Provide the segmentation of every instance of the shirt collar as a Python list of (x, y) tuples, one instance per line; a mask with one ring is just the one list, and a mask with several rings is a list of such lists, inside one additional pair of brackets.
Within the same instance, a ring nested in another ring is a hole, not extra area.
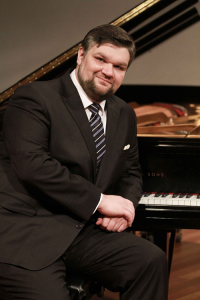
[[(87, 95), (81, 86), (76, 77), (75, 70), (75, 69), (71, 72), (70, 76), (72, 81), (77, 89), (78, 92), (82, 102), (85, 109), (93, 103), (88, 97)], [(98, 104), (101, 106), (102, 111), (106, 110), (105, 109), (106, 100), (104, 100)]]

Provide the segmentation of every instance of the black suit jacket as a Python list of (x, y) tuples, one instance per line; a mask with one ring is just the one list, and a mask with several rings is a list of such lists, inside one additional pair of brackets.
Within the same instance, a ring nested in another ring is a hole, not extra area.
[[(117, 194), (131, 200), (136, 208), (141, 193), (141, 173), (138, 158), (138, 152), (136, 132), (136, 119), (134, 111), (123, 101), (115, 96), (109, 98), (106, 105), (107, 113), (107, 121), (106, 138), (107, 150), (100, 165), (97, 175), (95, 171), (96, 159), (95, 148), (90, 126), (81, 101), (68, 73), (59, 78), (45, 82), (35, 82), (22, 87), (18, 88), (9, 101), (4, 118), (3, 133), (4, 141), (1, 137), (0, 190), (0, 261), (17, 265), (34, 270), (47, 266), (60, 257), (69, 246), (91, 216), (99, 201), (101, 193), (110, 194)], [(129, 149), (123, 150), (126, 145), (130, 145)]]

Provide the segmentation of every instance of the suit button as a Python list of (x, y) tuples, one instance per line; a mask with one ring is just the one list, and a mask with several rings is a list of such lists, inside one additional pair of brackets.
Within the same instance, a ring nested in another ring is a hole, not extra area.
[(76, 228), (79, 229), (80, 229), (84, 226), (81, 224), (76, 224)]

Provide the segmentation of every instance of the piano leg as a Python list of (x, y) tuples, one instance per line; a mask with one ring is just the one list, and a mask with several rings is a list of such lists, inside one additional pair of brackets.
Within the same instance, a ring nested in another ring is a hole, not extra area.
[(176, 237), (176, 231), (178, 230), (174, 229), (171, 232), (171, 233), (169, 241), (169, 247), (168, 262), (169, 273), (170, 275), (171, 266), (173, 255), (174, 246)]
[(164, 230), (154, 230), (153, 233), (154, 239), (154, 243), (159, 247), (165, 252), (168, 259), (168, 263), (169, 275), (170, 273), (171, 267), (173, 255), (174, 246), (176, 234), (176, 229), (169, 229)]

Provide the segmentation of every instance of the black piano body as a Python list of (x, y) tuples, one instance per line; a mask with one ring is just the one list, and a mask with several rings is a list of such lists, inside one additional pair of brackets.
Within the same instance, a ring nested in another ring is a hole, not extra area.
[[(200, 229), (200, 201), (199, 197), (200, 193), (200, 130), (198, 125), (191, 135), (184, 132), (180, 132), (168, 135), (164, 134), (138, 134), (138, 141), (140, 157), (140, 162), (143, 174), (143, 190), (144, 194), (136, 211), (136, 216), (133, 225), (133, 230), (140, 230), (153, 233), (156, 244), (168, 253), (169, 263), (169, 270), (171, 266), (175, 238), (177, 229)], [(148, 105), (161, 102), (171, 104), (175, 103), (185, 107), (194, 106), (198, 106), (200, 102), (200, 87), (192, 86), (162, 86), (124, 85), (118, 90), (117, 95), (124, 98), (128, 103), (137, 99), (137, 103), (141, 105)]]
[[(149, 193), (155, 193), (153, 198), (165, 198), (168, 193), (172, 194), (171, 203), (174, 202), (173, 205), (169, 203), (169, 200), (160, 205), (160, 202), (153, 199), (150, 204), (145, 205), (141, 204), (138, 209), (136, 215), (137, 216), (136, 223), (138, 218), (143, 225), (146, 224), (147, 228), (149, 224), (148, 220), (151, 218), (151, 226), (156, 226), (155, 220), (161, 219), (157, 225), (158, 227), (173, 228), (177, 228), (200, 229), (200, 219), (199, 215), (200, 209), (200, 200), (198, 201), (198, 196), (200, 193), (200, 138), (185, 139), (169, 138), (158, 138), (139, 137), (140, 160), (143, 172), (143, 179), (144, 183), (143, 188), (144, 192)], [(192, 197), (197, 200), (189, 201)]]
[[(185, 133), (177, 135), (147, 134), (139, 134), (138, 139), (140, 158), (140, 162), (143, 173), (143, 189), (144, 193), (152, 193), (156, 197), (171, 193), (180, 205), (175, 205), (166, 204), (160, 205), (158, 200), (153, 204), (140, 204), (137, 210), (134, 226), (147, 229), (152, 227), (160, 229), (163, 228), (177, 228), (200, 229), (200, 216), (199, 218), (200, 206), (199, 202), (188, 205), (186, 201), (181, 200), (188, 199), (193, 195), (197, 198), (200, 193), (200, 129), (197, 127), (195, 134), (187, 136)], [(162, 102), (175, 103), (187, 106), (190, 103), (197, 106), (200, 102), (200, 87), (189, 87), (151, 86), (138, 86), (131, 85), (127, 86), (123, 86), (117, 91), (118, 96), (122, 96), (129, 102), (139, 98), (138, 104), (144, 105), (156, 102)]]

